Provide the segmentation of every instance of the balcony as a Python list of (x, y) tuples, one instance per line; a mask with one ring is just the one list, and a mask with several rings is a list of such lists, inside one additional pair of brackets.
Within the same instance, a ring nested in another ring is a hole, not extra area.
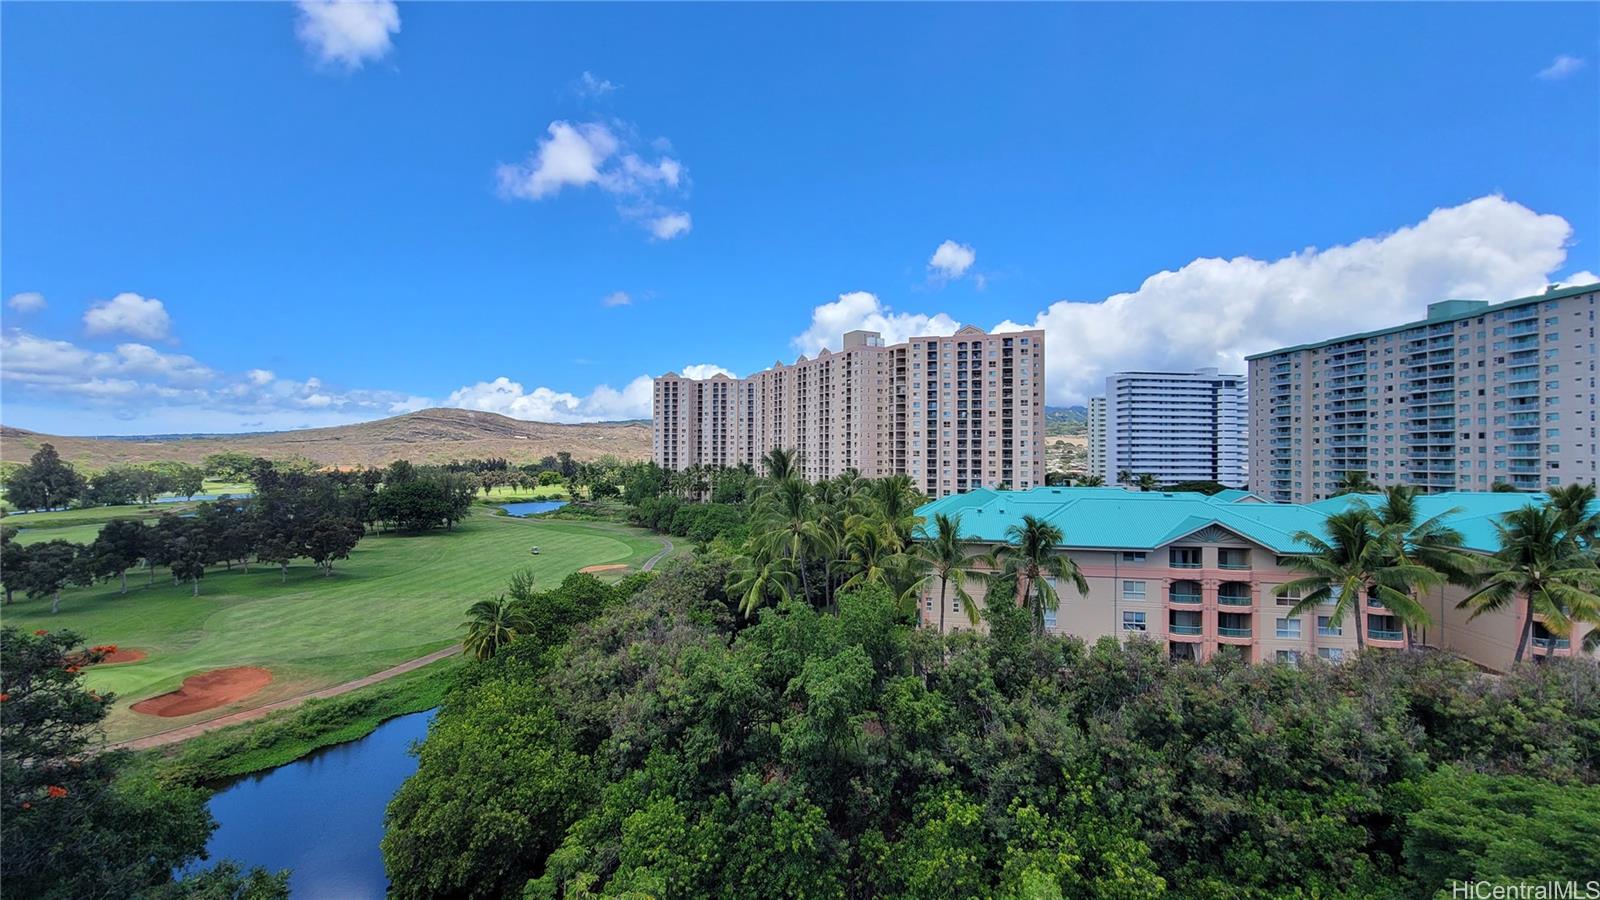
[(1202, 627), (1199, 625), (1194, 625), (1174, 623), (1168, 626), (1170, 634), (1196, 636), (1202, 634)]
[(1237, 582), (1226, 582), (1219, 587), (1218, 598), (1219, 605), (1227, 606), (1248, 607), (1254, 605), (1249, 584)]
[(1190, 581), (1179, 581), (1172, 584), (1169, 594), (1169, 602), (1173, 604), (1188, 605), (1199, 605), (1202, 601), (1201, 589), (1198, 583)]
[(1247, 570), (1251, 568), (1249, 550), (1231, 549), (1224, 549), (1218, 550), (1218, 562), (1219, 568), (1229, 570)]
[(1532, 637), (1532, 643), (1533, 647), (1538, 650), (1543, 650), (1547, 652), (1553, 650), (1565, 650), (1570, 648), (1570, 642), (1568, 639), (1547, 637)]
[(1388, 641), (1398, 641), (1402, 640), (1404, 636), (1402, 631), (1398, 630), (1371, 628), (1369, 626), (1368, 635), (1369, 639), (1373, 640)]
[(1195, 569), (1201, 568), (1202, 562), (1202, 554), (1200, 548), (1171, 548), (1170, 553), (1170, 564), (1172, 568)]
[(1248, 625), (1244, 626), (1218, 626), (1218, 635), (1223, 637), (1244, 638), (1249, 638), (1252, 634), (1252, 628)]

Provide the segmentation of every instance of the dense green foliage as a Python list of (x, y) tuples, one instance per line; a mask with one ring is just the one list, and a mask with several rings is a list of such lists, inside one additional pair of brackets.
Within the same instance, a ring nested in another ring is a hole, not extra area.
[[(1525, 835), (1547, 817), (1551, 852), (1593, 855), (1593, 787), (1600, 778), (1600, 672), (1590, 660), (1559, 660), (1494, 678), (1444, 654), (1374, 651), (1341, 666), (1170, 662), (1157, 643), (1097, 644), (1035, 634), (1027, 611), (1005, 603), (984, 611), (991, 632), (943, 636), (909, 626), (899, 603), (882, 583), (842, 591), (830, 609), (790, 600), (747, 620), (727, 585), (731, 564), (713, 558), (677, 564), (645, 583), (618, 587), (557, 627), (517, 637), (487, 661), (472, 663), (420, 749), (420, 769), (393, 801), (384, 850), (397, 897), (773, 896), (1138, 897), (1419, 896), (1459, 872), (1492, 879), (1529, 872)], [(1466, 811), (1495, 797), (1499, 825), (1478, 827)], [(1548, 861), (1547, 873), (1568, 872), (1573, 863)], [(1450, 848), (1469, 847), (1470, 867)]]
[(269, 898), (287, 896), (285, 877), (225, 867), (173, 884), (172, 870), (198, 860), (215, 825), (204, 805), (206, 793), (200, 789), (158, 784), (148, 777), (124, 776), (125, 754), (96, 751), (101, 724), (114, 698), (90, 692), (80, 684), (80, 669), (104, 657), (101, 648), (82, 649), (80, 639), (70, 632), (24, 634), (7, 626), (0, 630), (0, 844), (0, 879), (8, 896), (41, 898), (126, 897), (140, 896)]

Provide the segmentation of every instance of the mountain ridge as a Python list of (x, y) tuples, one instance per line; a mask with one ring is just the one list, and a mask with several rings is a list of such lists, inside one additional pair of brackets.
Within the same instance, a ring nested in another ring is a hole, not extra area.
[(324, 465), (384, 465), (402, 458), (415, 462), (445, 462), (451, 459), (503, 457), (515, 463), (531, 462), (565, 450), (581, 461), (610, 454), (624, 460), (644, 460), (650, 456), (651, 432), (649, 422), (634, 421), (567, 424), (526, 421), (488, 412), (450, 408), (432, 408), (386, 418), (346, 425), (241, 434), (156, 435), (100, 437), (50, 435), (0, 424), (0, 461), (24, 462), (45, 442), (53, 444), (64, 459), (92, 469), (114, 464), (169, 460), (196, 463), (211, 453), (233, 451), (271, 458), (304, 457)]

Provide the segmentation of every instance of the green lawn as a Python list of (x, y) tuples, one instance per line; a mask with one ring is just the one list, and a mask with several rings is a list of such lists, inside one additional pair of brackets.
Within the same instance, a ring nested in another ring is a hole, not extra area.
[[(25, 630), (73, 628), (93, 644), (114, 644), (147, 652), (147, 660), (91, 670), (85, 677), (91, 687), (120, 695), (107, 724), (113, 741), (155, 732), (357, 678), (444, 647), (459, 639), (464, 610), (473, 602), (496, 595), (514, 570), (531, 566), (541, 585), (553, 586), (566, 575), (587, 565), (625, 563), (635, 567), (661, 549), (661, 540), (639, 529), (602, 523), (557, 522), (503, 517), (481, 508), (453, 531), (414, 536), (372, 535), (363, 539), (349, 560), (337, 564), (333, 578), (323, 578), (310, 563), (292, 567), (284, 585), (276, 568), (252, 567), (251, 573), (214, 569), (202, 580), (200, 598), (191, 597), (189, 585), (176, 586), (160, 571), (153, 587), (144, 587), (144, 575), (130, 575), (130, 594), (118, 595), (115, 583), (65, 593), (59, 615), (50, 615), (48, 599), (22, 599), (5, 609), (5, 623)], [(157, 718), (131, 712), (131, 702), (178, 688), (184, 677), (218, 667), (260, 665), (273, 671), (273, 683), (244, 702), (187, 717)], [(542, 548), (538, 557), (528, 553), (533, 544)]]

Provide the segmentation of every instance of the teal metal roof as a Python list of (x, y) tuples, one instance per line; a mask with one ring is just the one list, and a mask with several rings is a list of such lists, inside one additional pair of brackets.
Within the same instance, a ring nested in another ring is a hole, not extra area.
[(1381, 336), (1423, 326), (1452, 322), (1480, 316), (1501, 310), (1543, 301), (1563, 298), (1592, 292), (1600, 288), (1600, 283), (1564, 288), (1484, 306), (1461, 307), (1458, 312), (1443, 304), (1458, 303), (1463, 301), (1442, 301), (1432, 306), (1442, 307), (1442, 313), (1429, 318), (1371, 331), (1351, 334), (1316, 342), (1286, 347), (1246, 356), (1246, 360), (1253, 360), (1290, 352), (1295, 352)]
[[(916, 512), (925, 519), (924, 532), (931, 534), (934, 514), (961, 514), (961, 537), (976, 542), (1004, 542), (1007, 529), (1030, 514), (1062, 529), (1065, 547), (1085, 549), (1153, 550), (1175, 542), (1208, 526), (1217, 525), (1275, 552), (1290, 553), (1306, 549), (1291, 538), (1297, 531), (1320, 533), (1324, 519), (1357, 503), (1378, 504), (1377, 495), (1348, 495), (1306, 504), (1238, 501), (1254, 496), (1242, 491), (1226, 491), (1213, 496), (1182, 492), (1138, 492), (1116, 487), (1041, 487), (1023, 491), (1000, 491), (984, 488), (931, 501)], [(1449, 524), (1462, 532), (1467, 547), (1489, 553), (1499, 548), (1493, 523), (1503, 513), (1541, 498), (1542, 494), (1457, 492), (1421, 495), (1417, 499), (1419, 518), (1425, 519), (1450, 511)]]

